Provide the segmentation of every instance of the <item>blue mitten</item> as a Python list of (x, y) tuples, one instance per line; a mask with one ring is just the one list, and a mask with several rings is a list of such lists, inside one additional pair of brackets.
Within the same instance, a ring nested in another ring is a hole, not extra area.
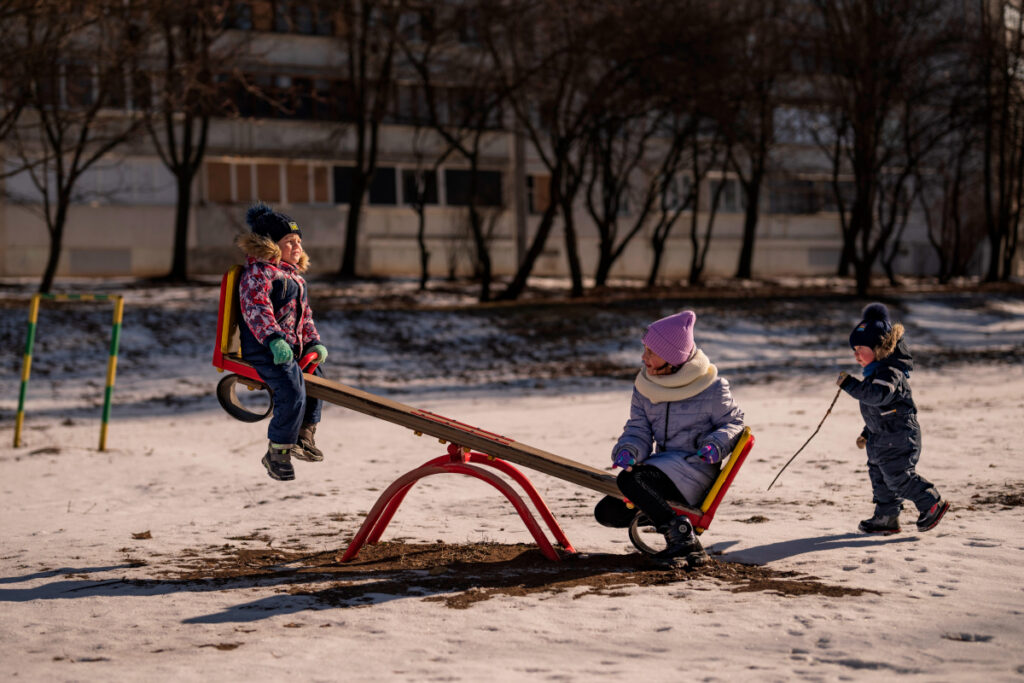
[(621, 449), (613, 458), (613, 466), (625, 469), (634, 465), (637, 460), (631, 451), (627, 449)]
[(704, 462), (710, 464), (714, 464), (721, 461), (721, 454), (717, 445), (709, 442), (700, 449), (698, 453), (699, 458)]
[(317, 354), (317, 364), (322, 365), (326, 360), (328, 353), (326, 347), (321, 344), (316, 344), (309, 349)]
[(291, 348), (287, 342), (282, 338), (276, 338), (269, 343), (269, 347), (273, 355), (274, 363), (279, 365), (287, 363), (294, 359), (293, 353)]

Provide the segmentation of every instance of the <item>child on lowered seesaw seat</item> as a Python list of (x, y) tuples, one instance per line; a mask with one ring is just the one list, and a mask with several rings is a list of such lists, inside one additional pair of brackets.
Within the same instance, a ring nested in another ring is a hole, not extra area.
[[(689, 519), (676, 513), (667, 501), (672, 499), (697, 508), (719, 474), (722, 458), (730, 454), (743, 429), (743, 414), (732, 398), (727, 380), (718, 376), (717, 369), (694, 343), (693, 332), (696, 316), (693, 311), (684, 311), (651, 323), (643, 337), (643, 366), (635, 380), (628, 422), (612, 451), (613, 466), (624, 468), (617, 479), (619, 489), (665, 537), (667, 547), (654, 556), (658, 561), (695, 567), (706, 563), (708, 558)], [(620, 499), (609, 496), (597, 504), (595, 515), (601, 524), (616, 527), (629, 526), (635, 513)]]
[(239, 285), (239, 300), (243, 324), (239, 325), (242, 357), (251, 364), (270, 389), (273, 399), (273, 414), (268, 429), (269, 446), (261, 462), (274, 480), (286, 481), (295, 479), (291, 458), (312, 462), (323, 461), (323, 453), (315, 446), (314, 435), (321, 415), (322, 401), (307, 396), (302, 370), (295, 360), (315, 351), (317, 366), (313, 374), (323, 376), (319, 366), (327, 359), (327, 350), (321, 342), (308, 301), (306, 283), (301, 274), (307, 269), (309, 260), (302, 247), (302, 234), (295, 222), (262, 202), (247, 210), (246, 220), (252, 232), (240, 236), (236, 242), (248, 257)]

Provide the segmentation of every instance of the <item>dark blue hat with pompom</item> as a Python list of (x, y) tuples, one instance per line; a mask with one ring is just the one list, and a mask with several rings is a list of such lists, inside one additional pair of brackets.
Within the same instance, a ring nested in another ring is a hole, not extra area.
[(260, 202), (250, 207), (246, 214), (246, 221), (254, 234), (265, 236), (276, 242), (290, 234), (296, 234), (301, 238), (302, 234), (297, 225), (289, 216), (276, 212), (267, 204)]
[(862, 313), (862, 319), (854, 329), (849, 338), (849, 343), (852, 348), (859, 346), (875, 349), (880, 343), (883, 337), (891, 331), (892, 325), (887, 307), (883, 304), (875, 302), (865, 307)]

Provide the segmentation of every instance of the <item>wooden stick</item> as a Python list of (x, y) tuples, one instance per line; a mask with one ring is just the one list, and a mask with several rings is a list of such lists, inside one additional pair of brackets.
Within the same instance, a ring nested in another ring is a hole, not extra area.
[(770, 490), (786, 468), (808, 444), (818, 432), (834, 406), (842, 390), (841, 387), (837, 392), (824, 416), (812, 434), (797, 451), (796, 451), (779, 471), (766, 490)]

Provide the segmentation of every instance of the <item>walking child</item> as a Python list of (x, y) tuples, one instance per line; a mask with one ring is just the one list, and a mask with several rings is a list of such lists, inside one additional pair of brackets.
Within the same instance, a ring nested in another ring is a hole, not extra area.
[(273, 211), (267, 204), (259, 203), (247, 210), (246, 220), (252, 231), (239, 237), (236, 243), (247, 254), (247, 262), (239, 283), (239, 299), (243, 324), (239, 325), (242, 356), (257, 372), (270, 389), (273, 399), (273, 414), (268, 429), (269, 446), (261, 461), (271, 478), (282, 481), (293, 480), (295, 476), (291, 458), (312, 462), (322, 461), (324, 456), (315, 444), (314, 435), (321, 415), (322, 401), (307, 396), (302, 370), (295, 360), (315, 351), (317, 366), (313, 374), (323, 376), (319, 366), (327, 359), (327, 350), (321, 343), (308, 301), (306, 283), (301, 274), (308, 268), (309, 260), (301, 245), (302, 234), (296, 223), (286, 215)]
[(845, 372), (840, 373), (836, 384), (858, 401), (865, 426), (856, 441), (857, 448), (866, 448), (869, 475), (875, 508), (873, 518), (861, 521), (858, 528), (862, 533), (891, 534), (901, 531), (899, 517), (904, 498), (912, 501), (918, 509), (917, 530), (924, 532), (935, 527), (949, 508), (949, 503), (943, 500), (933, 484), (917, 473), (915, 468), (921, 454), (922, 438), (909, 381), (914, 362), (904, 337), (904, 326), (898, 322), (893, 323), (884, 304), (872, 303), (863, 310), (862, 319), (850, 334), (849, 343), (862, 370), (864, 380), (859, 380)]
[[(651, 323), (643, 337), (643, 365), (634, 382), (629, 418), (612, 451), (613, 465), (624, 469), (616, 478), (619, 489), (666, 539), (666, 547), (654, 557), (675, 564), (683, 562), (692, 567), (706, 563), (708, 558), (689, 519), (684, 515), (677, 515), (667, 501), (677, 501), (697, 508), (719, 474), (722, 457), (731, 453), (743, 429), (743, 414), (732, 398), (727, 380), (718, 376), (717, 369), (694, 343), (693, 330), (697, 315), (691, 311), (684, 311)], [(628, 508), (622, 500), (609, 496), (598, 503), (594, 513), (600, 523), (619, 528), (629, 526), (636, 512)]]

